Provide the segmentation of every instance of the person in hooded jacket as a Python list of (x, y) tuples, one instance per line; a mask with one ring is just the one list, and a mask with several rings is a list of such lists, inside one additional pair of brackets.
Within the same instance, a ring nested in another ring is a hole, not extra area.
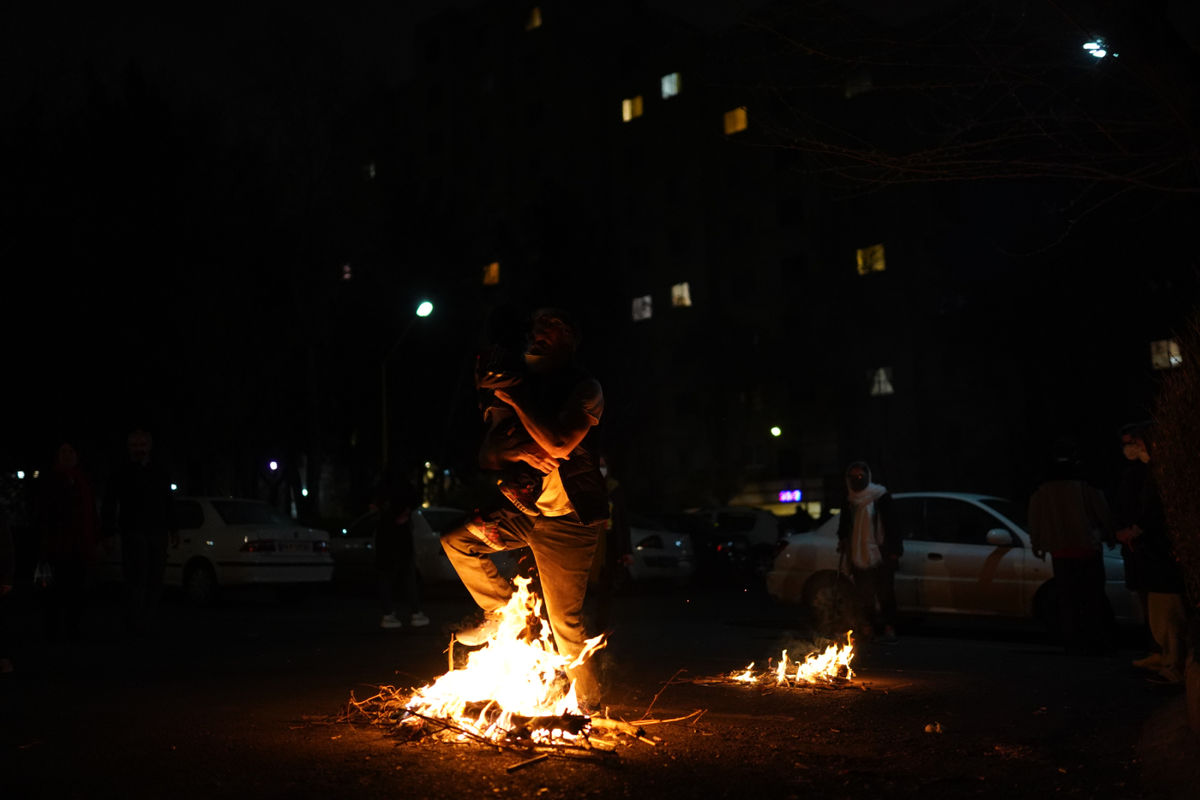
[(881, 631), (884, 641), (895, 641), (896, 603), (894, 578), (903, 550), (902, 538), (892, 516), (891, 495), (885, 486), (872, 482), (870, 467), (865, 461), (855, 461), (848, 466), (845, 473), (847, 501), (840, 515), (838, 527), (838, 551), (841, 555), (841, 561), (853, 579), (861, 618), (858, 634), (863, 639), (871, 639), (876, 631)]

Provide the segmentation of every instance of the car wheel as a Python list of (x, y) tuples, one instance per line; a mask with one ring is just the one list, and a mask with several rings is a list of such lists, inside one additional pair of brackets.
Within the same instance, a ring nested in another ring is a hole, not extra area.
[(210, 565), (203, 561), (196, 561), (189, 564), (185, 570), (183, 578), (183, 590), (188, 600), (195, 605), (204, 606), (211, 604), (215, 598), (217, 590), (217, 584), (214, 571)]
[(810, 616), (812, 625), (818, 633), (840, 635), (855, 626), (854, 586), (848, 579), (833, 572), (825, 572), (813, 576), (805, 587), (803, 598), (803, 606)]
[(1059, 631), (1059, 604), (1057, 588), (1053, 580), (1049, 580), (1038, 589), (1033, 600), (1033, 607), (1034, 615), (1049, 634), (1057, 635)]

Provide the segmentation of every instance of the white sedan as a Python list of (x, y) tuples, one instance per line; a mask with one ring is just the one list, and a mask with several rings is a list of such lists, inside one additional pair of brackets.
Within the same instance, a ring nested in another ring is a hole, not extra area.
[[(1028, 534), (1017, 521), (1024, 516), (1006, 499), (976, 494), (927, 492), (893, 494), (893, 518), (902, 531), (904, 552), (894, 580), (899, 613), (978, 615), (1040, 619), (1052, 627), (1056, 621), (1057, 603), (1051, 560), (1033, 555)], [(768, 594), (782, 602), (803, 604), (811, 613), (818, 626), (831, 628), (848, 619), (851, 612), (851, 586), (836, 551), (838, 519), (835, 515), (810, 532), (791, 534), (766, 577)], [(1124, 584), (1124, 568), (1118, 550), (1105, 550), (1106, 591), (1117, 621), (1140, 622), (1140, 613), (1133, 597)]]
[[(440, 535), (462, 524), (467, 519), (467, 512), (454, 508), (433, 506), (421, 508), (413, 518), (413, 537), (414, 555), (419, 578), (423, 584), (458, 583), (460, 579), (441, 546)], [(378, 512), (372, 510), (363, 514), (333, 536), (330, 546), (337, 570), (336, 581), (375, 586), (375, 539), (378, 527)], [(518, 555), (514, 552), (500, 552), (489, 555), (502, 574), (509, 578), (516, 573)]]
[[(331, 581), (334, 564), (329, 551), (329, 536), (326, 532), (299, 525), (265, 502), (229, 497), (178, 497), (173, 499), (173, 510), (179, 538), (169, 546), (164, 584), (182, 588), (189, 599), (200, 604), (210, 602), (220, 587), (251, 584), (298, 585), (325, 583)], [(119, 578), (121, 561), (119, 536), (102, 567), (102, 578)]]

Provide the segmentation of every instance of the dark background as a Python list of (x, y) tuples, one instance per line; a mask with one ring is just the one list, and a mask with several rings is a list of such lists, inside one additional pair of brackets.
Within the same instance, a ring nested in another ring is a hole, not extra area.
[[(469, 365), (495, 315), (557, 302), (576, 309), (585, 327), (582, 355), (607, 388), (606, 446), (636, 504), (649, 510), (728, 500), (793, 484), (830, 505), (845, 462), (865, 456), (891, 488), (987, 491), (1024, 499), (1057, 436), (1074, 437), (1100, 483), (1116, 470), (1115, 429), (1148, 414), (1159, 376), (1149, 361), (1149, 342), (1170, 338), (1195, 305), (1196, 257), (1189, 237), (1196, 210), (1195, 27), (1181, 3), (1105, 3), (1070, 6), (1030, 3), (923, 4), (897, 15), (874, 3), (541, 5), (543, 27), (525, 31), (529, 3), (447, 3), (417, 12), (372, 2), (326, 9), (186, 7), (137, 15), (47, 8), (16, 13), (4, 33), (3, 185), (6, 373), (1, 466), (7, 475), (45, 467), (59, 436), (77, 440), (87, 469), (103, 484), (132, 425), (147, 425), (183, 491), (281, 496), (281, 483), (312, 489), (297, 510), (314, 518), (353, 515), (380, 468), (380, 360), (389, 357), (389, 452), (442, 500), (471, 481), (478, 426)], [(1078, 45), (1097, 30), (1122, 43), (1121, 59), (1091, 64)], [(855, 249), (886, 242), (887, 272), (855, 275)], [(658, 76), (682, 68), (684, 89), (674, 107), (654, 97)], [(720, 115), (739, 104), (750, 107), (751, 129), (734, 137), (720, 131)], [(645, 92), (645, 118), (622, 123), (619, 100)], [(869, 395), (873, 370), (892, 368), (895, 396)], [(631, 299), (654, 293), (654, 319), (631, 321)], [(687, 279), (695, 306), (672, 309), (666, 291)], [(494, 260), (503, 266), (500, 286), (481, 286), (480, 269)], [(437, 310), (412, 324), (412, 308), (427, 296)], [(865, 75), (872, 90), (859, 98), (844, 89)]]

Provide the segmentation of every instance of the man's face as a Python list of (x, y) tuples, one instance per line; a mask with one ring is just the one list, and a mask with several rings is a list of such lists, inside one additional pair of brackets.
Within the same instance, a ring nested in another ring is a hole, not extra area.
[(538, 362), (560, 363), (570, 357), (574, 347), (574, 336), (567, 324), (556, 317), (544, 314), (534, 320), (526, 353)]
[(855, 469), (848, 472), (846, 478), (848, 487), (853, 491), (861, 491), (867, 487), (869, 483), (869, 475), (863, 470)]
[(1122, 452), (1124, 457), (1129, 461), (1142, 460), (1146, 453), (1145, 444), (1139, 439), (1125, 435), (1122, 439)]

